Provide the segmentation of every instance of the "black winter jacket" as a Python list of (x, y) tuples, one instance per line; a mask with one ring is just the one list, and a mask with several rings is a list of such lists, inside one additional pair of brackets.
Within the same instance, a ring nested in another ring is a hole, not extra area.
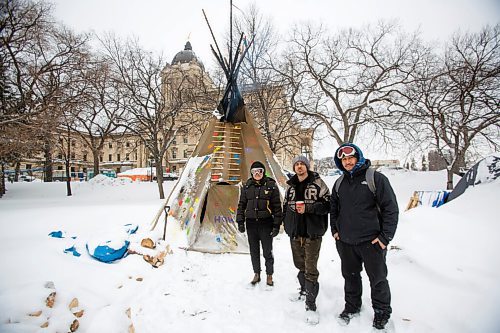
[[(330, 193), (328, 187), (316, 172), (308, 171), (309, 175), (304, 195), (305, 211), (303, 218), (307, 226), (307, 233), (310, 238), (315, 238), (324, 235), (328, 227), (328, 214), (330, 210)], [(299, 181), (297, 175), (294, 175), (287, 183), (289, 187), (286, 192), (283, 210), (284, 215), (283, 219), (285, 231), (290, 237), (297, 237), (298, 222), (300, 217), (295, 208), (295, 189)]]
[(331, 198), (331, 211), (330, 220), (332, 235), (338, 232), (341, 241), (349, 244), (356, 245), (366, 241), (371, 241), (378, 237), (380, 241), (386, 245), (393, 239), (397, 227), (399, 210), (395, 194), (386, 176), (378, 172), (375, 172), (374, 179), (376, 190), (375, 196), (370, 190), (366, 181), (366, 171), (371, 163), (367, 159), (365, 163), (360, 169), (354, 171), (352, 175), (348, 172), (344, 172), (344, 177), (337, 194), (333, 187)]
[(260, 224), (265, 223), (279, 226), (282, 219), (282, 210), (279, 189), (274, 179), (267, 177), (265, 177), (258, 182), (251, 177), (241, 189), (240, 197), (238, 207), (236, 220), (238, 224), (242, 224), (246, 221), (247, 224)]

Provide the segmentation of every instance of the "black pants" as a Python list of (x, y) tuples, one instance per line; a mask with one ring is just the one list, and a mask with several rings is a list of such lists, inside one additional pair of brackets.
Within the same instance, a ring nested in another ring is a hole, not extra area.
[(254, 273), (261, 273), (260, 250), (260, 244), (262, 244), (263, 255), (265, 259), (266, 274), (272, 275), (274, 271), (274, 259), (272, 251), (272, 245), (273, 239), (271, 233), (273, 227), (269, 224), (261, 225), (255, 225), (247, 224), (247, 233), (250, 250), (251, 260), (253, 268)]
[(392, 309), (390, 305), (391, 301), (391, 295), (388, 280), (387, 281), (386, 249), (382, 250), (378, 244), (371, 244), (371, 242), (367, 242), (357, 245), (353, 245), (347, 244), (341, 241), (336, 241), (336, 245), (341, 261), (341, 269), (345, 282), (344, 286), (346, 309), (352, 312), (359, 310), (361, 306), (362, 286), (361, 273), (363, 263), (370, 282), (372, 306), (375, 312), (383, 313), (387, 315), (391, 315)]

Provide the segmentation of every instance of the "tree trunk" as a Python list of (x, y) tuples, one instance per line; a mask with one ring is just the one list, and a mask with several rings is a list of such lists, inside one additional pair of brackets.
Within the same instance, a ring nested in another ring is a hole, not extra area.
[(44, 168), (44, 182), (52, 182), (53, 180), (53, 174), (52, 153), (52, 148), (49, 140), (45, 141), (44, 151), (45, 155)]
[(71, 185), (71, 180), (70, 167), (70, 163), (69, 159), (67, 159), (65, 165), (66, 163), (66, 178), (67, 196), (72, 196)]
[(453, 177), (454, 173), (452, 168), (448, 168), (447, 171), (447, 190), (453, 190), (454, 187), (453, 182)]
[(92, 149), (93, 159), (93, 177), (94, 177), (99, 174), (100, 170), (99, 169), (100, 162), (99, 157), (99, 150), (96, 150)]
[(159, 191), (160, 199), (164, 199), (165, 198), (163, 186), (163, 172), (161, 163), (156, 163), (156, 173), (157, 177), (156, 178), (158, 186)]
[(67, 138), (67, 153), (65, 161), (66, 175), (67, 196), (72, 196), (71, 185), (70, 162), (71, 158), (71, 134), (70, 129), (68, 126), (67, 133), (68, 137)]
[(0, 163), (1, 165), (0, 182), (0, 198), (2, 198), (6, 191), (5, 176), (4, 170), (5, 171), (4, 167), (4, 163)]
[(19, 181), (20, 169), (20, 163), (18, 160), (15, 164), (15, 170), (14, 177), (14, 181), (17, 182)]

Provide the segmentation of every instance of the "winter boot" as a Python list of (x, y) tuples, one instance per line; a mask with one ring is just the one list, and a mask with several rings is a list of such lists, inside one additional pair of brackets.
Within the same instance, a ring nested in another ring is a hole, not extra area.
[(306, 315), (305, 320), (307, 324), (312, 325), (317, 325), (319, 322), (319, 312), (317, 311), (307, 310), (306, 308)]
[(349, 309), (346, 307), (339, 316), (339, 320), (340, 319), (342, 324), (348, 325), (351, 319), (358, 314), (359, 314), (360, 310), (360, 309), (353, 310)]
[(261, 281), (260, 274), (261, 273), (255, 273), (253, 280), (251, 282), (252, 285), (254, 285), (260, 282)]
[(268, 286), (272, 286), (274, 285), (272, 275), (268, 274), (267, 277), (266, 283)]
[(305, 280), (306, 301), (306, 310), (309, 311), (316, 311), (316, 301), (315, 303), (319, 290), (319, 284), (318, 282), (314, 282), (307, 280)]
[(295, 293), (290, 295), (289, 297), (290, 301), (294, 302), (299, 301), (303, 301), (305, 298), (306, 293), (305, 290), (305, 274), (303, 271), (299, 271), (298, 275), (297, 276), (300, 286), (300, 290), (299, 293)]
[(373, 327), (379, 330), (383, 330), (388, 322), (390, 315), (380, 311), (375, 311), (375, 313), (373, 323)]

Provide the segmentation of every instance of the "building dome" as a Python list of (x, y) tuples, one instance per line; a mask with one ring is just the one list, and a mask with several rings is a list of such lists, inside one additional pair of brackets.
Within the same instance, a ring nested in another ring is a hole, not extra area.
[(189, 63), (193, 61), (197, 63), (201, 68), (205, 68), (204, 67), (202, 63), (197, 57), (193, 51), (192, 48), (191, 44), (188, 40), (187, 42), (184, 49), (176, 54), (173, 59), (171, 63), (173, 65), (187, 63)]

